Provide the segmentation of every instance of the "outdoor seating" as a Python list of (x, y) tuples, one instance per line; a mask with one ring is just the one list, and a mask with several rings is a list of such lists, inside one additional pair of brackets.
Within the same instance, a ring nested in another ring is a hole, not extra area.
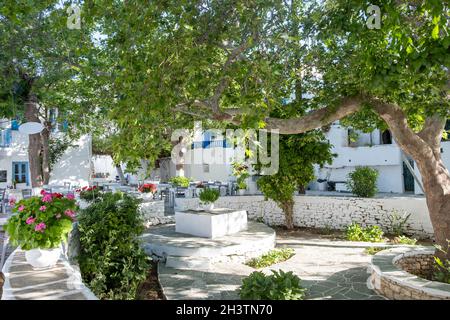
[(32, 197), (32, 189), (23, 189), (21, 190), (22, 194), (22, 198), (24, 199), (27, 199), (31, 197)]
[(6, 195), (6, 189), (2, 188), (0, 190), (0, 213), (5, 213), (6, 211), (6, 205), (8, 201), (8, 199)]

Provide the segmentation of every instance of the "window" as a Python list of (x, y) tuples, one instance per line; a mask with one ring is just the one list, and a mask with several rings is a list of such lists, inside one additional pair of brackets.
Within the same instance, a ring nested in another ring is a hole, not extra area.
[(210, 164), (203, 164), (203, 172), (205, 173), (209, 173), (210, 172), (209, 169), (210, 171), (209, 165)]
[(381, 144), (392, 144), (392, 136), (390, 130), (386, 130), (381, 133)]
[(4, 182), (3, 183), (7, 182), (7, 170), (0, 170), (0, 183)]
[(26, 162), (16, 162), (14, 163), (13, 164), (13, 181), (15, 181), (17, 183), (27, 183), (28, 185), (28, 163)]
[(9, 147), (11, 143), (12, 138), (11, 129), (5, 129), (0, 131), (0, 147)]

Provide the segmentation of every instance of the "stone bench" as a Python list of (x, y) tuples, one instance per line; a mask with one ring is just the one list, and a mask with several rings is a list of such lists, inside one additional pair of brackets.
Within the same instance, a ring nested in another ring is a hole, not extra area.
[(5, 279), (3, 287), (3, 292), (1, 300), (99, 300), (82, 282), (81, 275), (76, 266), (73, 266), (62, 256), (55, 267), (41, 270), (35, 270), (25, 261), (25, 252), (17, 248), (7, 259), (2, 271), (4, 275)]

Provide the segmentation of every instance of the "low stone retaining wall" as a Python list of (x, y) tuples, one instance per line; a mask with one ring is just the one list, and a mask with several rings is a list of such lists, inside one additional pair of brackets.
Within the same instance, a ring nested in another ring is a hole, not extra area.
[(372, 259), (369, 269), (371, 275), (368, 282), (369, 287), (389, 299), (400, 300), (450, 300), (450, 284), (427, 280), (419, 277), (402, 269), (404, 267), (412, 271), (423, 271), (429, 267), (430, 259), (434, 253), (434, 249), (429, 248), (405, 247), (400, 247), (378, 252)]
[(394, 264), (403, 270), (407, 272), (422, 278), (430, 279), (433, 271), (434, 259), (433, 253), (425, 253), (423, 254), (418, 254), (410, 255), (406, 254), (401, 256), (401, 258), (394, 260)]
[[(343, 230), (354, 221), (364, 226), (379, 225), (386, 233), (391, 225), (389, 217), (395, 209), (400, 214), (405, 212), (412, 213), (405, 228), (408, 234), (420, 238), (433, 238), (433, 230), (424, 198), (408, 197), (393, 197), (368, 199), (342, 196), (316, 196), (306, 195), (295, 197), (294, 216), (294, 224), (299, 227), (330, 228), (338, 230)], [(281, 209), (271, 200), (265, 201), (263, 196), (231, 196), (219, 198), (215, 207), (222, 207), (247, 210), (250, 219), (261, 220), (272, 226), (284, 225), (284, 215)], [(199, 198), (176, 198), (176, 206), (181, 210), (198, 208)]]
[(158, 200), (154, 201), (151, 201), (140, 204), (139, 209), (142, 216), (144, 220), (144, 224), (147, 228), (151, 226), (162, 224), (173, 223), (175, 222), (174, 216), (165, 216), (165, 205), (163, 200)]

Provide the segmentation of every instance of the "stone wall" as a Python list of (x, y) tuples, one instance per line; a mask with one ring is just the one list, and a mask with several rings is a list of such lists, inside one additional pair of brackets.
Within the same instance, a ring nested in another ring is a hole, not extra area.
[[(430, 238), (434, 235), (424, 198), (408, 197), (393, 197), (365, 199), (361, 198), (340, 196), (295, 196), (294, 217), (294, 224), (299, 227), (330, 228), (343, 231), (351, 222), (356, 222), (364, 226), (379, 225), (385, 232), (389, 230), (391, 224), (389, 218), (394, 209), (401, 214), (405, 211), (412, 214), (405, 229), (408, 234), (419, 238)], [(284, 225), (284, 216), (281, 209), (271, 200), (265, 201), (263, 196), (231, 196), (229, 197), (221, 197), (216, 203), (216, 207), (222, 207), (247, 210), (249, 219), (260, 220), (271, 226)], [(177, 210), (195, 209), (199, 206), (199, 198), (176, 198)]]
[(398, 300), (450, 300), (450, 284), (432, 281), (417, 276), (400, 268), (401, 265), (413, 271), (424, 271), (430, 263), (430, 258), (434, 255), (434, 250), (426, 247), (408, 247), (404, 246), (382, 251), (373, 256), (369, 268), (370, 276), (368, 280), (368, 287), (389, 299)]
[(165, 206), (163, 200), (158, 200), (156, 201), (151, 201), (140, 204), (139, 208), (140, 212), (143, 217), (145, 226), (148, 227), (155, 225), (170, 223), (174, 223), (174, 216), (165, 216)]
[(393, 263), (399, 267), (403, 270), (407, 272), (425, 279), (430, 279), (433, 271), (434, 260), (433, 255), (429, 254), (419, 254), (412, 256), (405, 256), (398, 260)]

